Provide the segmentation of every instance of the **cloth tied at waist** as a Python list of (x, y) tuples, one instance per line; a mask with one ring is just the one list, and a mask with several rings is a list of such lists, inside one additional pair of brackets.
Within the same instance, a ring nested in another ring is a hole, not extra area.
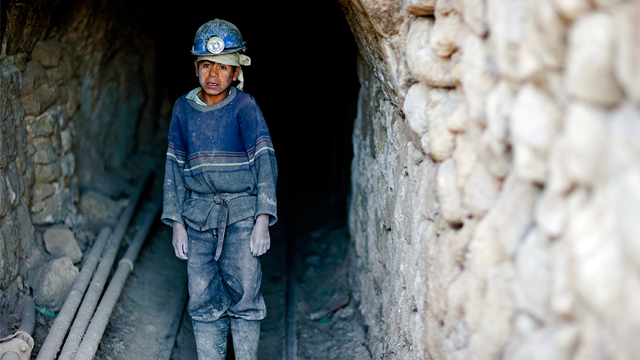
[(218, 229), (218, 243), (216, 247), (216, 251), (215, 260), (217, 261), (222, 251), (226, 229), (228, 225), (255, 215), (256, 202), (257, 196), (244, 193), (227, 193), (217, 194), (190, 192), (190, 196), (185, 202), (182, 215), (187, 225), (199, 231), (204, 231), (216, 228)]

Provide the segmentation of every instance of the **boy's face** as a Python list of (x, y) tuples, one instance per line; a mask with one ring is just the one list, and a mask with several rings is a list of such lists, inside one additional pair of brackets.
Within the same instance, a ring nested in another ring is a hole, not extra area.
[(208, 61), (195, 61), (196, 75), (199, 79), (200, 86), (204, 90), (198, 94), (203, 101), (208, 105), (212, 105), (225, 99), (229, 93), (229, 88), (233, 81), (237, 80), (240, 71), (240, 67), (236, 67), (235, 73), (232, 66)]

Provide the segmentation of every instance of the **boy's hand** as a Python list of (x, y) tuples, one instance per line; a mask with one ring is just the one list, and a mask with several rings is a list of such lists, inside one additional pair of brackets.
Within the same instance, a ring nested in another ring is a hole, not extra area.
[(182, 224), (174, 221), (173, 224), (173, 239), (172, 241), (175, 253), (175, 254), (179, 259), (186, 260), (188, 259), (187, 255), (188, 249), (188, 238), (186, 230)]
[(270, 246), (270, 237), (268, 227), (269, 219), (269, 215), (265, 214), (260, 214), (257, 218), (251, 235), (250, 244), (250, 250), (252, 255), (257, 256), (261, 256), (269, 250)]

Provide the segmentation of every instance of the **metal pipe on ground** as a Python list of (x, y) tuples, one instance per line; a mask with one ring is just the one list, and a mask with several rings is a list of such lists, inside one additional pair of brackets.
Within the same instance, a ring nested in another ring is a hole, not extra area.
[(53, 360), (56, 356), (80, 305), (95, 269), (99, 262), (103, 250), (111, 236), (111, 229), (105, 226), (100, 232), (96, 241), (86, 260), (84, 265), (63, 305), (38, 354), (36, 360)]
[(117, 301), (122, 291), (127, 278), (133, 269), (133, 265), (152, 225), (160, 208), (161, 202), (155, 201), (147, 210), (143, 217), (143, 221), (139, 229), (123, 257), (120, 261), (117, 269), (105, 293), (77, 352), (74, 360), (89, 360), (93, 359)]
[(18, 360), (29, 359), (33, 348), (34, 342), (31, 336), (35, 328), (36, 315), (35, 312), (35, 302), (29, 297), (24, 301), (21, 314), (21, 321), (18, 330), (12, 335), (0, 341), (0, 360)]
[(15, 352), (11, 351), (6, 353), (5, 353), (0, 360), (21, 360), (20, 355), (19, 355)]
[[(109, 244), (95, 273), (83, 301), (77, 314), (65, 343), (58, 359), (61, 360), (72, 360), (84, 335), (86, 330), (93, 315), (103, 290), (120, 247), (121, 241), (132, 218), (138, 202), (150, 176), (149, 174), (141, 180), (136, 188), (136, 192), (131, 196), (129, 205), (120, 217), (111, 237)], [(40, 360), (39, 356), (36, 360)]]
[(34, 331), (36, 322), (35, 303), (30, 297), (25, 300), (23, 304), (21, 315), (21, 320), (20, 325), (17, 331), (22, 331), (32, 336)]

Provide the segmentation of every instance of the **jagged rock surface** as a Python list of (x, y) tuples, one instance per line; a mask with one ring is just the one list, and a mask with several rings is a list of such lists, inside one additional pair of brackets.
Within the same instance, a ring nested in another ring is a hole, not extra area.
[[(34, 3), (10, 2), (2, 5), (0, 64), (0, 292), (0, 316), (17, 311), (18, 299), (43, 282), (29, 275), (35, 272), (26, 265), (33, 254), (45, 253), (45, 246), (55, 257), (68, 256), (67, 261), (78, 262), (82, 255), (75, 240), (62, 247), (70, 251), (62, 251), (45, 235), (45, 243), (37, 240), (47, 228), (63, 224), (78, 231), (85, 223), (83, 215), (78, 212), (80, 189), (95, 189), (117, 198), (130, 193), (131, 187), (122, 175), (113, 175), (113, 169), (120, 169), (133, 153), (135, 144), (155, 142), (154, 122), (167, 120), (160, 117), (158, 102), (164, 99), (154, 95), (154, 75), (155, 57), (153, 41), (139, 31), (140, 25), (134, 15), (126, 19), (122, 18), (123, 9), (131, 9), (125, 1), (102, 3), (80, 0), (70, 5), (57, 0), (45, 0)], [(148, 165), (140, 166), (134, 177), (147, 171)], [(113, 223), (115, 213), (106, 222)], [(7, 335), (3, 327), (0, 337)], [(52, 300), (40, 300), (51, 304)]]
[(359, 307), (369, 327), (368, 342), (374, 358), (415, 359), (532, 359), (633, 358), (639, 349), (633, 340), (640, 322), (640, 310), (635, 304), (640, 282), (637, 237), (640, 173), (640, 123), (637, 79), (640, 48), (637, 17), (640, 1), (543, 0), (539, 1), (481, 0), (340, 0), (360, 49), (359, 74), (362, 85), (353, 136), (354, 148), (350, 226), (356, 260), (352, 275)]

